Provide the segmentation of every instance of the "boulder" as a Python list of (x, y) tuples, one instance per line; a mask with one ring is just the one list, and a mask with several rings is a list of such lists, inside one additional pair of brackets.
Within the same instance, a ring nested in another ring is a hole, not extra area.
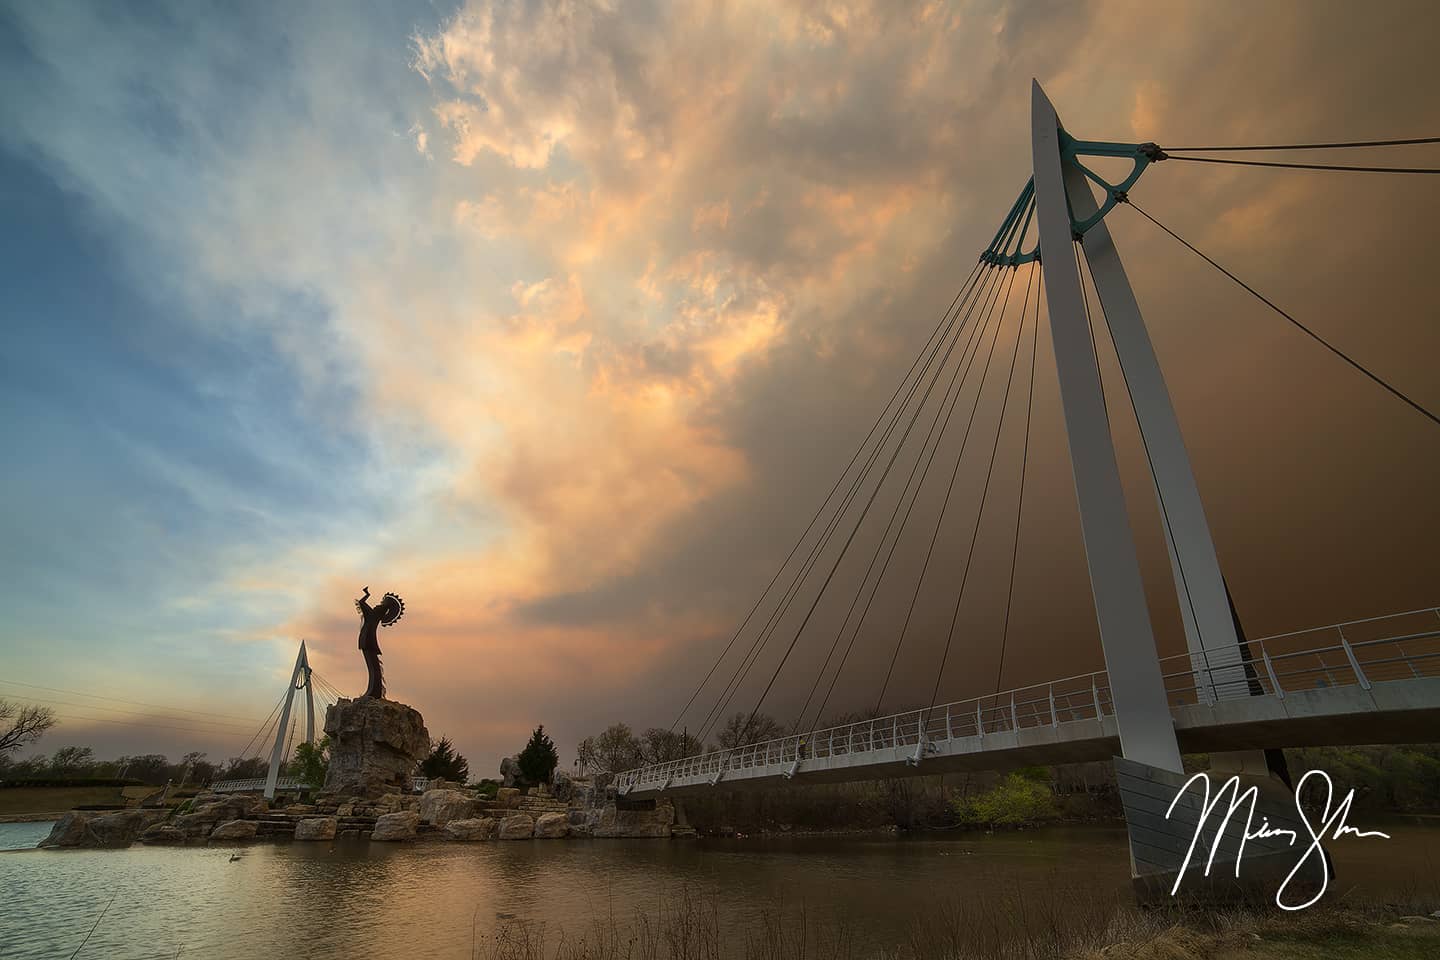
[(518, 807), (520, 800), (521, 792), (518, 788), (508, 787), (502, 787), (497, 790), (496, 802), (503, 807), (511, 808)]
[(377, 816), (387, 813), (399, 812), (402, 808), (402, 797), (397, 793), (388, 793), (376, 798), (375, 803), (367, 805), (373, 809), (373, 815)]
[(257, 821), (233, 820), (221, 824), (215, 827), (209, 838), (211, 842), (218, 842), (241, 841), (254, 839), (258, 830), (258, 825)]
[(539, 839), (563, 838), (569, 834), (570, 826), (566, 814), (554, 812), (539, 815), (534, 824), (534, 836)]
[(371, 836), (372, 841), (408, 841), (415, 840), (420, 819), (418, 814), (408, 811), (383, 814), (377, 820)]
[(376, 797), (391, 791), (408, 789), (410, 777), (417, 763), (429, 753), (430, 741), (421, 713), (406, 705), (390, 700), (362, 697), (354, 700), (342, 699), (327, 709), (324, 730), (330, 738), (330, 757), (324, 789), (324, 793), (351, 796)]
[(170, 824), (160, 823), (147, 828), (138, 838), (140, 842), (149, 845), (173, 845), (185, 843), (187, 838), (184, 832), (175, 826)]
[(169, 814), (168, 810), (135, 808), (111, 813), (72, 811), (64, 815), (52, 828), (51, 833), (37, 845), (43, 847), (79, 847), (88, 848), (111, 847), (125, 847), (137, 839), (149, 828), (166, 819)]
[(345, 802), (337, 805), (335, 816), (343, 818), (348, 818), (355, 815), (355, 802)]
[(421, 820), (439, 827), (445, 825), (452, 820), (466, 819), (473, 816), (478, 806), (478, 799), (469, 793), (451, 789), (434, 789), (427, 791), (419, 801), (418, 810)]
[(301, 816), (309, 814), (313, 814), (317, 812), (317, 807), (312, 804), (302, 804), (296, 803), (286, 806), (283, 810), (284, 813), (294, 816)]
[(444, 829), (447, 836), (451, 839), (459, 841), (484, 841), (494, 839), (497, 831), (497, 821), (493, 818), (482, 818), (460, 819), (451, 820), (445, 824)]
[(100, 815), (92, 818), (87, 825), (89, 833), (97, 846), (112, 847), (125, 847), (137, 839), (146, 829), (167, 819), (170, 811), (162, 808), (138, 808)]
[(567, 802), (571, 799), (573, 792), (573, 782), (571, 777), (557, 768), (552, 775), (550, 790), (554, 797), (560, 801)]
[(72, 811), (65, 814), (56, 822), (48, 836), (39, 842), (38, 846), (42, 848), (55, 847), (76, 847), (83, 846), (88, 835), (87, 823), (95, 814), (79, 811)]
[(504, 818), (500, 823), (498, 830), (498, 840), (512, 840), (531, 839), (534, 834), (535, 821), (527, 814), (514, 814)]
[(298, 841), (323, 841), (335, 839), (337, 831), (337, 819), (333, 817), (300, 819), (295, 826), (294, 838)]
[(520, 768), (518, 755), (502, 758), (500, 769), (503, 787), (518, 788), (523, 788), (529, 785)]

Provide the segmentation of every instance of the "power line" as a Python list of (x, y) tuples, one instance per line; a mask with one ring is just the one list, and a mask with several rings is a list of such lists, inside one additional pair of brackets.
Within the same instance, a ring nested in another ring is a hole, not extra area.
[(174, 713), (221, 717), (249, 722), (254, 722), (256, 718), (224, 714), (208, 711), (189, 710), (156, 704), (113, 697), (98, 695), (71, 690), (6, 679), (0, 681), (0, 685), (11, 685), (62, 693), (94, 699), (104, 700), (142, 706), (154, 707)]
[(84, 722), (98, 722), (118, 724), (131, 727), (141, 727), (178, 730), (205, 735), (212, 738), (238, 740), (243, 734), (205, 730), (198, 730), (192, 726), (179, 726), (128, 721), (114, 718), (103, 718), (66, 714), (56, 714), (57, 719)]
[(1184, 152), (1228, 152), (1251, 151), (1306, 150), (1374, 147), (1440, 143), (1440, 136), (1422, 138), (1301, 144), (1181, 147), (1164, 147), (1165, 153)]
[(1412, 174), (1440, 174), (1440, 168), (1419, 168), (1317, 164), (1270, 161), (1261, 161), (1206, 157), (1180, 156), (1166, 154), (1162, 159), (1170, 160), (1263, 167), (1336, 171)]
[(123, 714), (128, 718), (149, 718), (159, 720), (169, 720), (202, 726), (208, 726), (231, 729), (248, 729), (248, 725), (218, 721), (210, 721), (181, 717), (158, 715), (87, 703), (39, 697), (14, 697), (13, 700), (23, 703), (40, 704), (52, 704), (98, 710), (111, 713)]
[(1330, 343), (1241, 279), (1146, 212), (1127, 197), (1123, 201), (1152, 223), (1197, 255), (1328, 350), (1438, 426), (1440, 426), (1440, 418), (1430, 411), (1370, 371), (1348, 355)]

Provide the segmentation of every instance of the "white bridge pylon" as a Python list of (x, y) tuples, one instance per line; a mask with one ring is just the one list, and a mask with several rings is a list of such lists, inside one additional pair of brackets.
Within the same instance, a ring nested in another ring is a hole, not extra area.
[(308, 662), (306, 644), (302, 639), (299, 649), (294, 669), (288, 683), (283, 706), (277, 729), (264, 789), (265, 799), (274, 799), (281, 770), (288, 758), (285, 754), (285, 739), (295, 693), (302, 689), (305, 694), (305, 743), (314, 743), (315, 712), (311, 676), (312, 672)]
[[(1065, 163), (1061, 147), (1062, 125), (1038, 80), (1032, 87), (1032, 134), (1035, 201), (1045, 285), (1071, 461), (1102, 648), (1113, 694), (1123, 756), (1180, 773), (1180, 754), (1168, 708), (1134, 540), (1123, 495), (1077, 263), (1069, 252), (1078, 236), (1073, 221), (1091, 218), (1099, 210), (1086, 177), (1075, 163)], [(1082, 242), (1149, 457), (1189, 651), (1210, 687), (1244, 678), (1236, 630), (1209, 527), (1169, 394), (1137, 303), (1103, 216), (1089, 227)]]

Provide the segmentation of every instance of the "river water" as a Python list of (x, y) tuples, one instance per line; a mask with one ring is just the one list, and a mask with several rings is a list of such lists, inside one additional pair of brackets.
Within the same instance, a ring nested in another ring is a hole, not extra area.
[[(486, 955), (486, 938), (517, 923), (544, 930), (548, 951), (606, 915), (628, 920), (638, 911), (657, 918), (685, 897), (712, 906), (732, 947), (761, 932), (767, 912), (804, 913), (815, 923), (843, 918), (861, 957), (900, 944), (915, 917), (959, 899), (1013, 914), (1016, 904), (1075, 903), (1127, 898), (1128, 862), (1123, 828), (1110, 827), (1053, 828), (1017, 833), (671, 841), (584, 840), (395, 845), (352, 840), (323, 843), (264, 843), (238, 847), (145, 847), (111, 850), (30, 850), (51, 824), (0, 824), (0, 884), (0, 959), (69, 957), (106, 910), (80, 957), (105, 958), (342, 958), (465, 958)], [(1411, 819), (1359, 826), (1391, 832), (1392, 839), (1348, 839), (1332, 846), (1339, 874), (1335, 891), (1370, 898), (1440, 891), (1440, 824)]]

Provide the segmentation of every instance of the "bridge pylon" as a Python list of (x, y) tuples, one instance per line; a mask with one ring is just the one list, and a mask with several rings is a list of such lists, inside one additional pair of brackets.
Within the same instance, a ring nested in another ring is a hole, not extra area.
[(1043, 270), (1067, 438), (1094, 601), (1123, 757), (1178, 773), (1182, 766), (1143, 587), (1143, 581), (1116, 460), (1078, 266), (1071, 253), (1077, 235), (1072, 218), (1072, 200), (1090, 198), (1083, 177), (1074, 199), (1067, 187), (1061, 125), (1053, 106), (1037, 80), (1032, 87), (1032, 141), (1035, 203)]
[(305, 643), (302, 639), (299, 649), (295, 666), (288, 684), (281, 715), (278, 723), (264, 790), (265, 799), (274, 799), (281, 769), (288, 758), (285, 754), (285, 739), (295, 693), (302, 689), (305, 694), (305, 737), (303, 742), (314, 743), (315, 716), (311, 674)]

